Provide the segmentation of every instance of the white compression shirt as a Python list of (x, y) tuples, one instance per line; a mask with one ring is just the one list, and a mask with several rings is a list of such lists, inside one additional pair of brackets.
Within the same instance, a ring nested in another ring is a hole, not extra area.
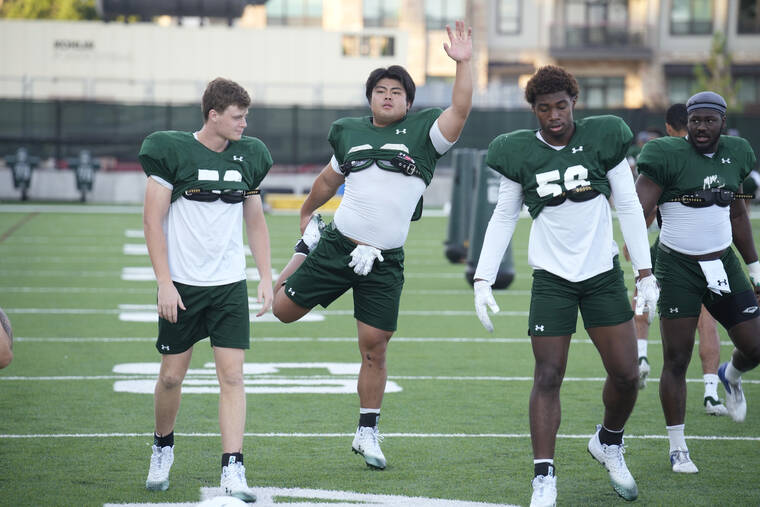
[[(666, 202), (659, 206), (663, 221), (660, 237), (660, 241), (666, 246), (679, 252), (690, 255), (700, 255), (720, 251), (730, 246), (732, 242), (732, 229), (730, 219), (730, 206), (720, 207), (715, 205), (702, 208), (691, 208), (677, 202)], [(710, 158), (715, 154), (705, 154)]]
[[(572, 282), (581, 281), (611, 269), (613, 257), (619, 252), (613, 238), (610, 206), (604, 196), (600, 195), (588, 201), (575, 203), (569, 200), (558, 206), (544, 207), (532, 225), (530, 234), (528, 260), (533, 269), (543, 269)], [(488, 226), (475, 275), (475, 279), (484, 279), (493, 285), (501, 261), (514, 231), (523, 200), (522, 187), (519, 183), (502, 177), (500, 185), (498, 202)], [(642, 209), (636, 193), (631, 170), (624, 158), (618, 165), (607, 173), (624, 238), (629, 247), (633, 264), (636, 270), (651, 268), (648, 240)]]
[[(211, 286), (224, 285), (245, 279), (245, 252), (242, 239), (243, 204), (226, 204), (220, 199), (213, 202), (203, 202), (193, 201), (180, 197), (171, 204), (163, 222), (163, 228), (167, 244), (169, 268), (172, 280), (184, 284), (198, 286)], [(152, 174), (153, 179), (163, 186), (169, 189), (173, 188), (172, 184)]]
[[(412, 216), (418, 201), (426, 189), (425, 182), (420, 178), (381, 169), (374, 164), (368, 168), (351, 173), (346, 179), (344, 194), (333, 219), (336, 227), (344, 235), (358, 242), (370, 245), (382, 250), (386, 250), (403, 246), (407, 237)], [(441, 134), (437, 119), (429, 131), (429, 136), (437, 152), (443, 154), (454, 145)], [(331, 160), (332, 169), (337, 173), (341, 173), (337, 159), (333, 156)]]

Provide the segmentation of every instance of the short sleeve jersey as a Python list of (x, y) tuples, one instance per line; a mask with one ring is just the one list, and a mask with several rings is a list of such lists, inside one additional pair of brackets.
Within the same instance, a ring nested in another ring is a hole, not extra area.
[(730, 136), (721, 136), (715, 154), (710, 158), (696, 151), (687, 138), (667, 137), (650, 140), (644, 146), (638, 160), (638, 169), (640, 174), (644, 174), (663, 189), (658, 204), (666, 203), (673, 198), (699, 190), (714, 188), (723, 188), (736, 192), (745, 178), (749, 175), (756, 162), (756, 157), (748, 142), (742, 138)]
[(554, 149), (536, 137), (536, 131), (520, 130), (498, 136), (489, 145), (486, 164), (512, 181), (522, 184), (524, 196), (524, 201), (532, 218), (536, 218), (550, 199), (576, 187), (588, 185), (609, 198), (611, 190), (606, 174), (624, 159), (633, 139), (633, 133), (621, 118), (609, 115), (590, 117), (576, 121), (573, 136), (565, 147), (559, 150)]
[[(442, 109), (430, 108), (406, 115), (402, 120), (384, 127), (373, 126), (371, 116), (356, 118), (343, 118), (333, 122), (328, 136), (328, 140), (339, 164), (351, 163), (353, 172), (370, 166), (373, 162), (390, 160), (402, 152), (410, 156), (415, 162), (420, 174), (426, 185), (430, 183), (438, 160), (442, 155), (437, 152), (430, 138), (430, 130), (436, 120), (442, 113)], [(377, 165), (384, 169), (394, 170), (382, 162)]]
[(173, 202), (186, 190), (193, 188), (204, 190), (253, 190), (257, 188), (270, 169), (273, 162), (270, 154), (263, 142), (256, 138), (244, 136), (238, 141), (231, 141), (223, 152), (212, 151), (195, 139), (192, 133), (176, 131), (162, 131), (151, 134), (144, 140), (139, 155), (139, 160), (147, 176), (157, 176), (173, 185), (171, 201)]

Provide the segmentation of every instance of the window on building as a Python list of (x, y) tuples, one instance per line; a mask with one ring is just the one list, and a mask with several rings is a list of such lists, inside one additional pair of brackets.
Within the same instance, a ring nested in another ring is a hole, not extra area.
[(760, 33), (760, 0), (740, 0), (737, 31), (741, 34), (755, 34)]
[(624, 107), (624, 77), (581, 77), (577, 79), (580, 88), (579, 105), (586, 108)]
[(625, 44), (628, 40), (628, 0), (568, 0), (565, 4), (565, 44), (570, 47), (593, 47)]
[(344, 35), (342, 39), (342, 55), (348, 57), (389, 57), (394, 56), (394, 38), (389, 36), (375, 35)]
[(695, 81), (693, 76), (668, 76), (667, 81), (667, 89), (668, 101), (670, 104), (679, 103), (686, 103), (688, 99), (692, 96), (692, 89)]
[(673, 0), (670, 16), (671, 35), (695, 35), (708, 34), (712, 33), (713, 0)]
[(466, 0), (425, 0), (425, 9), (426, 25), (429, 30), (443, 30), (447, 24), (453, 28), (456, 20), (464, 20), (466, 12)]
[(397, 27), (399, 19), (400, 0), (363, 0), (363, 22), (365, 27)]
[(268, 0), (266, 4), (267, 20), (267, 25), (282, 26), (319, 26), (322, 22), (322, 0)]
[(499, 0), (497, 4), (497, 17), (496, 24), (497, 32), (501, 34), (513, 35), (521, 33), (521, 21), (520, 23), (521, 6), (522, 0)]
[(760, 104), (760, 76), (752, 75), (748, 75), (746, 76), (739, 76), (736, 80), (739, 86), (737, 98), (740, 105)]

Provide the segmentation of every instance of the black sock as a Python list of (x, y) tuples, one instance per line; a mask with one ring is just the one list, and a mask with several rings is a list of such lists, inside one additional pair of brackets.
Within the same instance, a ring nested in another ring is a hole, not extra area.
[(244, 462), (242, 453), (224, 453), (222, 456), (222, 467), (228, 466), (230, 463), (230, 461), (242, 464)]
[(154, 431), (154, 445), (160, 448), (168, 446), (174, 446), (174, 435), (173, 430), (170, 434), (163, 436), (158, 436)]
[(599, 437), (600, 443), (607, 445), (621, 445), (623, 437), (623, 430), (613, 431), (609, 430), (602, 426), (599, 433)]
[(534, 476), (546, 476), (555, 477), (555, 469), (554, 465), (548, 462), (540, 462), (534, 464)]
[(359, 426), (366, 427), (373, 427), (377, 426), (379, 417), (379, 413), (366, 413), (364, 414), (360, 414)]

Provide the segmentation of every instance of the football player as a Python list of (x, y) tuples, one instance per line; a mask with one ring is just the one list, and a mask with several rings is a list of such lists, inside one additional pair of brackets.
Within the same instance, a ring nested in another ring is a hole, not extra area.
[(627, 501), (637, 498), (638, 488), (624, 461), (623, 430), (637, 397), (638, 375), (636, 341), (630, 306), (612, 232), (612, 214), (608, 198), (613, 200), (637, 276), (639, 295), (637, 314), (654, 307), (659, 292), (652, 272), (645, 221), (626, 154), (634, 135), (626, 124), (617, 116), (597, 116), (574, 121), (572, 113), (580, 91), (574, 77), (562, 67), (549, 65), (539, 69), (526, 84), (525, 96), (539, 122), (539, 130), (520, 130), (496, 137), (489, 146), (486, 163), (502, 175), (498, 201), (488, 226), (474, 279), (475, 309), (486, 330), (494, 330), (486, 308), (498, 312), (491, 288), (503, 255), (511, 239), (523, 204), (533, 219), (528, 248), (528, 261), (534, 269), (528, 328), (535, 359), (534, 382), (530, 397), (530, 423), (534, 460), (532, 506), (554, 506), (557, 496), (554, 458), (556, 435), (560, 422), (560, 389), (567, 362), (571, 336), (575, 331), (579, 307), (586, 330), (599, 353), (608, 375), (603, 388), (604, 418), (586, 447), (593, 457), (607, 468), (614, 490)]
[[(743, 138), (721, 135), (725, 127), (727, 106), (724, 98), (710, 90), (693, 95), (686, 104), (688, 113), (688, 136), (657, 139), (646, 144), (639, 158), (639, 175), (636, 186), (645, 213), (651, 213), (657, 205), (663, 218), (655, 272), (663, 290), (659, 306), (664, 361), (660, 381), (660, 396), (670, 443), (670, 462), (674, 472), (695, 474), (698, 470), (690, 457), (684, 436), (686, 388), (685, 374), (690, 361), (700, 309), (703, 305), (727, 331), (735, 346), (731, 361), (719, 366), (718, 375), (726, 391), (726, 409), (734, 421), (743, 421), (746, 415), (746, 404), (741, 385), (741, 374), (760, 364), (760, 314), (755, 292), (760, 286), (760, 268), (742, 191), (742, 183), (755, 165), (756, 158), (749, 144)], [(731, 247), (732, 241), (748, 267), (749, 281)]]
[(182, 383), (189, 366), (194, 344), (208, 336), (212, 347), (220, 389), (219, 416), (222, 446), (221, 486), (225, 494), (254, 502), (255, 496), (247, 486), (242, 452), (246, 405), (243, 377), (244, 351), (250, 347), (250, 323), (242, 229), (244, 221), (247, 237), (260, 277), (257, 294), (262, 306), (258, 316), (267, 311), (272, 301), (270, 242), (258, 186), (273, 164), (270, 153), (258, 138), (243, 136), (250, 99), (247, 91), (235, 82), (218, 78), (209, 83), (202, 97), (203, 127), (196, 132), (163, 131), (150, 134), (143, 143), (139, 159), (148, 178), (144, 206), (144, 229), (146, 242), (158, 285), (158, 338), (155, 347), (161, 355), (161, 366), (155, 389), (155, 427), (153, 451), (146, 487), (151, 490), (166, 490), (169, 485), (169, 471), (173, 461), (174, 427), (180, 403)]
[(0, 307), (0, 369), (4, 368), (10, 364), (13, 358), (13, 353), (12, 349), (13, 341), (13, 336), (10, 321), (4, 311)]
[[(370, 468), (385, 469), (386, 461), (379, 444), (378, 420), (387, 378), (386, 349), (397, 324), (400, 297), (403, 285), (404, 245), (413, 216), (421, 211), (421, 198), (434, 173), (437, 160), (450, 149), (459, 136), (471, 109), (472, 81), (470, 62), (472, 51), (471, 29), (466, 29), (463, 21), (457, 21), (454, 30), (447, 26), (449, 41), (443, 49), (457, 65), (451, 104), (445, 111), (435, 108), (409, 112), (414, 100), (415, 84), (407, 71), (398, 65), (374, 70), (366, 81), (366, 95), (371, 111), (371, 116), (340, 119), (332, 124), (328, 137), (334, 156), (316, 179), (300, 211), (302, 238), (296, 246), (296, 252), (276, 283), (273, 312), (283, 323), (298, 320), (318, 304), (325, 307), (352, 288), (361, 362), (358, 384), (360, 408), (359, 421), (352, 444), (353, 451), (361, 455)], [(345, 191), (332, 223), (320, 232), (320, 218), (313, 213), (334, 195), (344, 182)]]

